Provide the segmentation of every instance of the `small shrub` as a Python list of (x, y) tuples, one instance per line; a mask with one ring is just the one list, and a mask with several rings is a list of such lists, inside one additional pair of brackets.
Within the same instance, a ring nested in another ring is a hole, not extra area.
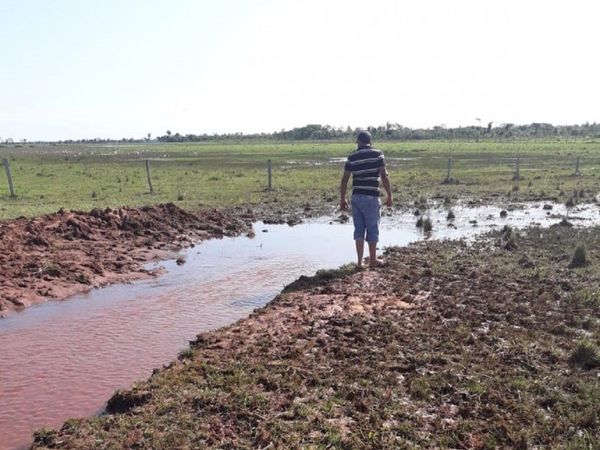
[(423, 226), (423, 224), (424, 220), (422, 216), (420, 216), (417, 221), (416, 223), (416, 227), (418, 228), (422, 228)]
[(451, 210), (449, 210), (447, 216), (447, 220), (451, 220), (455, 219), (455, 215), (453, 211)]
[(97, 194), (96, 191), (93, 191), (91, 195), (92, 198), (97, 198)]
[(507, 211), (505, 210), (501, 210), (500, 213), (500, 217), (502, 218), (506, 218), (507, 216)]
[(577, 346), (571, 355), (569, 361), (572, 365), (580, 367), (584, 369), (592, 369), (600, 366), (600, 357), (598, 353), (598, 349), (590, 342), (586, 341), (581, 341)]
[(587, 257), (587, 254), (584, 245), (580, 245), (576, 247), (573, 258), (569, 266), (570, 268), (574, 268), (585, 267), (590, 263)]

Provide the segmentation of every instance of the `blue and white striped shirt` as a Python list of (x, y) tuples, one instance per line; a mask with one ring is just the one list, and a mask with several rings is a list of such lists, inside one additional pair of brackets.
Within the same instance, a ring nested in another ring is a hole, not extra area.
[(368, 146), (363, 146), (354, 151), (349, 155), (345, 164), (345, 171), (351, 172), (353, 176), (352, 194), (361, 194), (375, 196), (379, 197), (379, 172), (381, 167), (385, 167), (385, 163), (384, 156), (382, 151)]

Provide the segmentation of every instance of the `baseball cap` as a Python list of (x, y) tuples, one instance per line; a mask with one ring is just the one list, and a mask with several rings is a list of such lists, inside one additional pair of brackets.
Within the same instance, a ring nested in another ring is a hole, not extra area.
[(366, 144), (370, 144), (371, 142), (371, 134), (367, 131), (363, 130), (358, 133), (356, 141), (357, 143)]

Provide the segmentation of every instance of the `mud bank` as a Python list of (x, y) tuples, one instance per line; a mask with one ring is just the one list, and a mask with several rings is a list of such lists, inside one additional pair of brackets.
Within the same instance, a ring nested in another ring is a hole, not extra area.
[[(357, 271), (351, 266), (298, 279), (265, 307), (229, 327), (200, 335), (177, 360), (127, 391), (117, 392), (108, 402), (106, 415), (67, 421), (60, 431), (38, 430), (32, 449), (67, 448), (412, 448), (594, 448), (600, 438), (600, 356), (597, 349), (600, 344), (600, 229), (576, 230), (563, 226), (519, 232), (506, 231), (482, 238), (470, 246), (460, 242), (423, 242), (386, 252), (387, 266), (375, 270)], [(588, 263), (572, 268), (574, 249), (585, 243)]]
[(192, 213), (186, 212), (171, 203), (152, 207), (107, 209), (98, 209), (87, 212), (62, 211), (32, 219), (22, 218), (0, 222), (0, 315), (51, 299), (59, 299), (103, 285), (151, 276), (152, 272), (144, 269), (144, 263), (166, 257), (171, 252), (204, 239), (235, 235), (251, 230), (251, 217), (247, 214), (226, 212), (213, 209)]

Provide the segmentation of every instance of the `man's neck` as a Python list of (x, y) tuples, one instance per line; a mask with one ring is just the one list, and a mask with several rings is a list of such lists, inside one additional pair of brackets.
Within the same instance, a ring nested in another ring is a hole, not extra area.
[(363, 149), (367, 149), (371, 148), (371, 145), (369, 144), (359, 144), (357, 149), (359, 150)]

